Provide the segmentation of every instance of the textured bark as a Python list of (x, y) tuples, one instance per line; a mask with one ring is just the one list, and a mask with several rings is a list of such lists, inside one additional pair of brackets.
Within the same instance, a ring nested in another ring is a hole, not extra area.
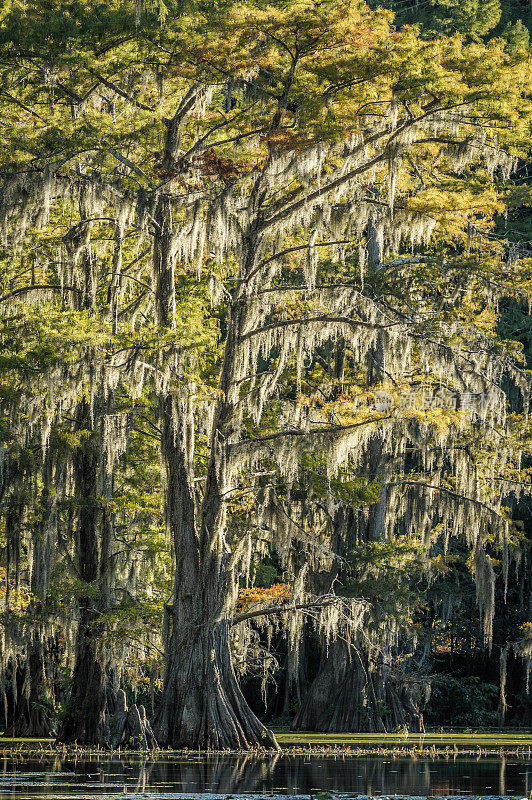
[(13, 723), (8, 730), (9, 735), (17, 737), (50, 737), (55, 735), (54, 725), (47, 712), (42, 706), (43, 695), (45, 695), (47, 686), (47, 678), (45, 664), (45, 646), (39, 631), (36, 631), (28, 645), (28, 650), (25, 664), (22, 690), (15, 706)]
[(58, 741), (103, 745), (109, 742), (109, 729), (106, 711), (106, 690), (105, 649), (101, 631), (97, 630), (96, 624), (108, 605), (108, 599), (102, 579), (105, 568), (109, 569), (108, 556), (109, 529), (110, 522), (98, 499), (98, 469), (99, 465), (98, 438), (93, 430), (94, 420), (88, 402), (84, 400), (80, 404), (78, 414), (78, 428), (92, 432), (77, 449), (74, 455), (74, 472), (77, 497), (79, 505), (77, 533), (77, 558), (79, 574), (87, 590), (79, 598), (79, 622), (76, 639), (76, 651), (71, 693), (67, 706), (66, 715), (58, 736)]
[(126, 696), (123, 690), (119, 690), (116, 695), (116, 707), (114, 713), (110, 719), (110, 743), (111, 747), (115, 748), (121, 745), (124, 740), (124, 733), (127, 725), (128, 717), (128, 710), (126, 700)]
[(75, 665), (72, 682), (72, 690), (68, 703), (66, 717), (58, 735), (58, 742), (70, 743), (74, 742), (97, 745), (107, 745), (109, 741), (109, 729), (106, 717), (106, 689), (103, 644), (94, 631), (94, 614), (87, 608), (82, 608), (78, 631)]
[(387, 468), (387, 458), (384, 454), (384, 443), (381, 436), (375, 435), (371, 440), (366, 454), (367, 462), (367, 474), (371, 480), (378, 478), (382, 481), (382, 486), (378, 502), (369, 507), (365, 537), (369, 541), (378, 541), (384, 539), (386, 520), (387, 498), (386, 476)]
[[(55, 725), (44, 705), (43, 700), (51, 701), (53, 697), (53, 671), (52, 656), (53, 642), (46, 634), (46, 624), (36, 622), (28, 638), (24, 668), (24, 676), (22, 690), (14, 710), (14, 718), (10, 730), (12, 735), (23, 737), (49, 737), (55, 735)], [(58, 493), (63, 474), (54, 473), (53, 457), (48, 450), (44, 460), (42, 475), (43, 486), (40, 497), (42, 513), (42, 519), (33, 531), (31, 550), (31, 592), (36, 601), (35, 611), (39, 612), (46, 599), (49, 587), (50, 574), (53, 564), (57, 522), (53, 486)]]
[(193, 423), (175, 408), (176, 400), (169, 396), (160, 401), (162, 438), (161, 445), (167, 485), (166, 498), (167, 521), (172, 535), (176, 561), (173, 599), (170, 610), (171, 630), (166, 649), (167, 660), (163, 696), (154, 724), (154, 732), (159, 744), (177, 747), (245, 748), (253, 746), (275, 746), (274, 737), (257, 719), (247, 704), (238, 685), (231, 661), (226, 600), (233, 590), (233, 576), (228, 568), (231, 553), (219, 532), (225, 520), (222, 499), (212, 470), (208, 478), (205, 495), (209, 502), (204, 505), (203, 542), (196, 535), (195, 507), (190, 464), (184, 446)]
[(409, 699), (399, 690), (388, 669), (381, 664), (375, 669), (371, 669), (366, 658), (359, 652), (353, 652), (350, 657), (344, 642), (338, 640), (330, 645), (328, 652), (323, 654), (319, 671), (301, 707), (292, 723), (292, 729), (326, 732), (391, 732), (403, 726), (415, 731), (422, 729), (422, 718)]
[(244, 698), (237, 682), (231, 661), (229, 642), (229, 626), (227, 620), (210, 623), (200, 618), (198, 622), (176, 633), (172, 640), (172, 657), (166, 680), (163, 700), (154, 725), (154, 731), (159, 744), (177, 747), (190, 747), (220, 749), (246, 749), (253, 746), (276, 747), (274, 736), (254, 715)]
[[(232, 426), (233, 406), (227, 399), (235, 379), (234, 358), (238, 341), (240, 319), (233, 317), (229, 324), (219, 387), (222, 399), (217, 406), (212, 437), (212, 448), (201, 511), (197, 514), (194, 487), (193, 445), (194, 421), (186, 400), (187, 386), (183, 390), (184, 398), (174, 395), (160, 396), (161, 451), (166, 480), (166, 514), (175, 554), (175, 572), (173, 598), (170, 605), (171, 631), (166, 643), (166, 664), (163, 695), (153, 726), (156, 738), (162, 746), (212, 748), (247, 748), (253, 746), (277, 746), (274, 737), (255, 716), (243, 697), (232, 666), (229, 638), (230, 619), (236, 590), (231, 549), (226, 541), (227, 524), (223, 480), (228, 445), (234, 433)], [(162, 195), (156, 207), (157, 228), (154, 237), (154, 261), (155, 293), (158, 321), (161, 326), (172, 328), (175, 323), (175, 278), (171, 251), (172, 225), (170, 201)], [(177, 141), (176, 120), (168, 126), (164, 158), (172, 160)]]
[(138, 706), (134, 704), (128, 709), (124, 690), (118, 690), (115, 697), (115, 711), (110, 717), (109, 727), (110, 731), (109, 741), (112, 748), (123, 746), (135, 749), (154, 749), (157, 745), (143, 706)]

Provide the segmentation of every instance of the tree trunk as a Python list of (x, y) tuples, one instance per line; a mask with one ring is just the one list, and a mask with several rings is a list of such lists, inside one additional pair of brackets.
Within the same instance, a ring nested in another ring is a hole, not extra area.
[(229, 642), (229, 624), (227, 620), (210, 622), (200, 619), (198, 623), (178, 632), (172, 638), (172, 661), (167, 676), (163, 701), (154, 728), (159, 744), (177, 747), (192, 747), (202, 749), (246, 749), (253, 746), (276, 747), (275, 738), (255, 716), (245, 701), (239, 686), (232, 666)]
[[(58, 741), (66, 743), (80, 743), (90, 745), (107, 745), (109, 740), (109, 728), (106, 712), (105, 656), (102, 643), (94, 628), (94, 613), (85, 606), (81, 611), (76, 646), (75, 666), (72, 681), (72, 691), (68, 702), (66, 717), (58, 736)], [(87, 602), (84, 598), (80, 602)]]
[(40, 631), (36, 631), (28, 644), (28, 648), (22, 689), (15, 708), (13, 722), (8, 731), (9, 735), (17, 737), (51, 737), (55, 735), (54, 725), (43, 705), (43, 700), (46, 696), (47, 690), (47, 678), (45, 664), (46, 648)]
[[(231, 551), (226, 541), (226, 515), (224, 474), (227, 452), (221, 442), (229, 443), (233, 408), (231, 402), (220, 401), (217, 406), (213, 431), (211, 458), (204, 493), (199, 526), (196, 521), (193, 452), (194, 419), (186, 398), (191, 387), (184, 386), (182, 392), (160, 397), (161, 451), (166, 477), (166, 504), (167, 524), (173, 540), (176, 561), (173, 598), (170, 605), (171, 631), (166, 644), (166, 666), (162, 699), (154, 721), (154, 733), (160, 746), (240, 749), (254, 746), (277, 747), (274, 737), (255, 716), (244, 699), (232, 666), (229, 637), (230, 619), (235, 592), (234, 566)], [(158, 323), (171, 329), (175, 323), (175, 278), (171, 253), (172, 223), (169, 199), (162, 196), (155, 211), (158, 227), (154, 235), (154, 256), (153, 263)], [(233, 359), (238, 333), (234, 318), (229, 324), (220, 388), (225, 397), (235, 393), (227, 390), (232, 381)], [(166, 150), (171, 153), (171, 125), (168, 133)]]
[[(50, 639), (46, 637), (46, 619), (41, 623), (36, 622), (27, 644), (22, 692), (14, 711), (14, 718), (10, 729), (11, 735), (23, 737), (49, 737), (55, 735), (55, 725), (46, 707), (46, 700), (51, 707), (53, 699), (52, 678), (50, 671)], [(31, 591), (35, 601), (35, 612), (40, 612), (46, 600), (56, 544), (57, 515), (55, 505), (55, 497), (61, 496), (65, 474), (64, 468), (55, 469), (53, 456), (48, 450), (43, 463), (41, 500), (42, 518), (40, 522), (33, 530), (31, 550)]]
[[(191, 478), (191, 465), (184, 445), (192, 434), (193, 419), (187, 420), (184, 410), (177, 407), (175, 398), (166, 397), (160, 402), (161, 420), (161, 446), (166, 475), (166, 504), (167, 522), (173, 537), (176, 562), (173, 599), (169, 608), (171, 627), (166, 646), (166, 665), (163, 695), (154, 723), (154, 735), (161, 746), (224, 749), (240, 749), (255, 746), (277, 746), (274, 737), (255, 716), (244, 699), (232, 666), (229, 637), (230, 621), (226, 600), (232, 593), (231, 551), (221, 543), (223, 539), (205, 536), (202, 547), (196, 533), (194, 496)], [(213, 487), (211, 475), (204, 494), (211, 500), (203, 513), (208, 516), (204, 530), (216, 532), (223, 516), (221, 494)]]
[(319, 671), (300, 709), (292, 723), (292, 729), (325, 732), (391, 732), (405, 726), (410, 730), (420, 730), (422, 723), (421, 716), (408, 697), (400, 690), (384, 665), (371, 665), (369, 660), (360, 650), (349, 654), (346, 644), (340, 639), (330, 645), (327, 653), (323, 653)]
[(107, 595), (101, 582), (103, 561), (107, 559), (108, 554), (102, 544), (100, 533), (110, 522), (102, 512), (98, 498), (98, 469), (99, 463), (98, 438), (93, 430), (95, 423), (88, 402), (84, 400), (80, 403), (78, 415), (78, 428), (92, 431), (77, 449), (74, 455), (74, 471), (77, 499), (79, 504), (77, 542), (78, 570), (86, 591), (79, 597), (79, 622), (76, 639), (75, 665), (73, 674), (71, 694), (67, 706), (66, 716), (58, 736), (60, 742), (104, 745), (109, 742), (109, 728), (106, 716), (106, 687), (105, 650), (101, 631), (96, 626), (107, 605)]

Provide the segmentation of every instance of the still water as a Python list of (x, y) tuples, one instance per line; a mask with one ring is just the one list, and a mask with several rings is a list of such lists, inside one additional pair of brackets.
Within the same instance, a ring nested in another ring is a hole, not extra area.
[(257, 793), (277, 796), (313, 794), (322, 791), (371, 795), (459, 795), (528, 797), (532, 789), (532, 765), (529, 760), (513, 758), (442, 758), (332, 757), (297, 755), (280, 755), (269, 757), (243, 756), (191, 756), (159, 756), (155, 759), (118, 756), (73, 759), (47, 758), (42, 760), (22, 761), (7, 758), (0, 760), (0, 800), (26, 800), (45, 797), (54, 800), (93, 799), (151, 797), (160, 800), (177, 795), (194, 795), (205, 793), (220, 795)]

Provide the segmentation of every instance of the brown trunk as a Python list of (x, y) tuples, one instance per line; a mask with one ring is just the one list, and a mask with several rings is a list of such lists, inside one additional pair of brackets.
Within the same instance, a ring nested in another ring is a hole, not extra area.
[(405, 726), (410, 730), (419, 730), (422, 726), (421, 716), (407, 697), (402, 695), (385, 666), (381, 664), (371, 667), (367, 658), (359, 651), (354, 651), (350, 657), (345, 642), (338, 640), (330, 645), (327, 653), (323, 654), (319, 672), (292, 724), (292, 729), (326, 732), (391, 732)]
[(246, 749), (253, 746), (276, 747), (275, 738), (255, 716), (245, 701), (235, 676), (231, 660), (229, 641), (229, 625), (227, 619), (210, 623), (200, 619), (196, 625), (191, 625), (172, 636), (172, 661), (168, 670), (163, 701), (155, 722), (154, 731), (160, 745), (206, 749)]
[(22, 737), (42, 737), (47, 738), (55, 735), (54, 725), (42, 703), (46, 696), (47, 684), (47, 678), (45, 666), (45, 648), (44, 643), (39, 632), (36, 632), (28, 644), (28, 652), (24, 667), (25, 671), (23, 682), (22, 692), (18, 698), (14, 712), (14, 720), (8, 731), (9, 736)]
[[(11, 735), (23, 737), (49, 737), (55, 735), (55, 725), (49, 713), (53, 698), (53, 669), (50, 648), (51, 639), (46, 637), (46, 622), (36, 622), (28, 639), (26, 653), (22, 691), (14, 710), (14, 718), (10, 729)], [(64, 469), (54, 470), (53, 457), (49, 450), (44, 461), (42, 475), (43, 486), (41, 496), (42, 520), (34, 529), (31, 551), (31, 591), (36, 604), (34, 609), (37, 613), (43, 608), (49, 588), (50, 572), (53, 564), (56, 535), (57, 520), (54, 497), (61, 494)]]
[[(153, 726), (156, 739), (161, 746), (224, 749), (240, 749), (255, 746), (276, 746), (274, 737), (256, 718), (243, 697), (232, 666), (229, 638), (229, 618), (225, 609), (233, 578), (229, 565), (231, 553), (213, 545), (215, 540), (206, 538), (202, 549), (196, 535), (193, 491), (182, 445), (187, 435), (184, 430), (175, 430), (176, 420), (171, 398), (161, 403), (162, 454), (167, 473), (167, 520), (173, 535), (176, 560), (174, 597), (170, 608), (171, 628), (166, 647), (167, 662), (163, 695)], [(220, 501), (219, 494), (211, 488), (209, 508), (217, 520), (216, 501)]]
[[(194, 422), (186, 397), (190, 387), (184, 386), (182, 391), (160, 398), (161, 450), (166, 479), (166, 503), (167, 523), (173, 542), (176, 561), (173, 598), (169, 608), (171, 631), (166, 642), (166, 665), (163, 695), (153, 726), (155, 737), (161, 746), (240, 749), (255, 746), (277, 746), (274, 737), (253, 714), (242, 695), (232, 666), (229, 637), (230, 619), (235, 588), (230, 548), (226, 541), (227, 526), (223, 476), (231, 434), (232, 404), (219, 401), (213, 433), (211, 458), (204, 492), (200, 525), (196, 523), (193, 452)], [(171, 253), (172, 222), (169, 198), (161, 197), (154, 212), (159, 226), (155, 233), (153, 265), (158, 322), (162, 327), (173, 328), (175, 323), (175, 279)], [(220, 382), (221, 393), (228, 397), (227, 387), (232, 378), (232, 361), (238, 336), (234, 318), (229, 327)], [(171, 133), (169, 129), (166, 150), (171, 153)]]
[[(104, 632), (98, 626), (101, 615), (108, 610), (110, 599), (111, 562), (113, 527), (106, 503), (112, 492), (112, 476), (102, 464), (102, 432), (100, 428), (104, 413), (112, 410), (113, 401), (112, 392), (104, 392), (104, 385), (96, 389), (101, 393), (89, 401), (85, 396), (78, 405), (76, 427), (83, 437), (73, 456), (73, 468), (76, 498), (78, 509), (75, 548), (79, 576), (84, 588), (78, 599), (79, 621), (76, 636), (75, 659), (71, 693), (67, 703), (65, 718), (58, 734), (58, 742), (106, 745), (109, 740), (109, 726), (107, 706), (105, 645), (103, 639)], [(91, 219), (93, 211), (90, 199), (82, 192), (79, 206), (80, 216), (84, 223), (73, 228), (66, 242), (67, 252), (72, 259), (78, 259), (83, 273), (82, 290), (76, 301), (81, 309), (94, 309), (96, 302), (97, 276), (97, 262), (91, 248)], [(94, 367), (96, 361), (96, 353), (88, 353)], [(104, 407), (103, 394), (107, 396)]]
[(106, 682), (103, 634), (96, 626), (107, 605), (106, 593), (103, 589), (102, 574), (107, 566), (103, 563), (107, 558), (106, 548), (102, 546), (104, 537), (100, 541), (100, 534), (110, 523), (101, 509), (98, 497), (98, 468), (99, 464), (98, 437), (93, 429), (94, 423), (88, 402), (84, 400), (80, 403), (78, 415), (78, 430), (92, 430), (90, 434), (77, 449), (74, 455), (74, 473), (77, 498), (79, 505), (77, 539), (77, 555), (79, 574), (86, 590), (79, 598), (79, 623), (76, 639), (75, 665), (73, 674), (71, 694), (67, 706), (66, 715), (58, 736), (60, 742), (104, 745), (109, 739), (108, 723), (106, 716)]
[(72, 691), (68, 702), (66, 716), (58, 736), (58, 742), (103, 745), (109, 744), (109, 728), (106, 716), (106, 703), (105, 656), (103, 650), (103, 645), (94, 628), (94, 613), (86, 607), (81, 610), (76, 647), (75, 665), (72, 682)]

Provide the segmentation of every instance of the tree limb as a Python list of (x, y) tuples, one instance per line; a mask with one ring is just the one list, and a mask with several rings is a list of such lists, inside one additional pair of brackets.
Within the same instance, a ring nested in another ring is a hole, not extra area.
[[(330, 322), (344, 324), (354, 328), (364, 327), (368, 329), (379, 330), (392, 327), (403, 326), (406, 324), (398, 321), (385, 324), (376, 324), (363, 321), (355, 320), (351, 318), (342, 316), (332, 316), (325, 314), (312, 317), (304, 317), (292, 320), (283, 320), (258, 328), (252, 330), (242, 335), (240, 341), (242, 341), (270, 330), (297, 325), (304, 325), (310, 323), (321, 322), (325, 323)], [(419, 323), (412, 322), (412, 326)]]
[(332, 605), (341, 600), (341, 598), (336, 596), (329, 596), (313, 602), (294, 604), (276, 604), (252, 611), (237, 614), (231, 621), (231, 626), (235, 625), (246, 620), (263, 616), (269, 616), (280, 613), (293, 613), (300, 610), (319, 608), (323, 608), (327, 606)]
[(87, 71), (100, 81), (105, 86), (109, 89), (122, 97), (139, 109), (151, 112), (155, 112), (155, 109), (137, 100), (118, 86), (107, 79), (96, 70), (85, 64)]

